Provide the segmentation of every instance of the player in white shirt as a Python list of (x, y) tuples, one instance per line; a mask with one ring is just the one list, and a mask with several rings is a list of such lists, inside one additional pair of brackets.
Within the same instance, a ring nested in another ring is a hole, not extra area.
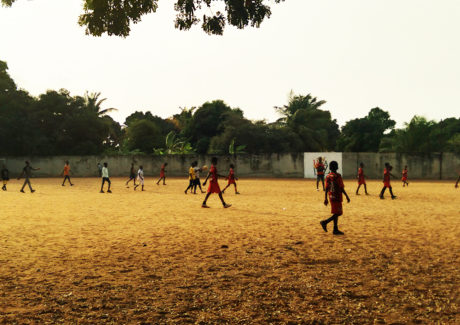
[(106, 181), (108, 184), (108, 188), (107, 193), (112, 193), (110, 189), (111, 185), (111, 182), (109, 178), (108, 165), (106, 161), (103, 165), (101, 172), (102, 179), (102, 183), (100, 193), (104, 193), (103, 188)]
[(137, 174), (138, 184), (135, 185), (134, 189), (135, 191), (140, 184), (143, 192), (144, 190), (144, 177), (143, 166), (139, 166), (139, 169)]

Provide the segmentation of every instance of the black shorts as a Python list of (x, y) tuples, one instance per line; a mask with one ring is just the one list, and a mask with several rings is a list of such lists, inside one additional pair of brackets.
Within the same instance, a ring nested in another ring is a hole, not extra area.
[(317, 180), (320, 181), (318, 180), (324, 181), (324, 174), (320, 175), (317, 175)]
[(194, 185), (200, 185), (200, 179), (198, 178), (197, 177), (194, 181)]
[(131, 179), (135, 179), (136, 177), (136, 175), (134, 174), (130, 174), (129, 178)]

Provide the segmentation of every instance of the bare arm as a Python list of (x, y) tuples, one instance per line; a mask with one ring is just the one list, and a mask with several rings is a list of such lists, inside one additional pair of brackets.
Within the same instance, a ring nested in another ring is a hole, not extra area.
[(211, 174), (211, 173), (208, 172), (207, 176), (204, 182), (203, 181), (203, 185), (206, 185), (207, 182)]
[(327, 206), (328, 204), (328, 195), (329, 189), (330, 188), (326, 187), (325, 196), (324, 205)]
[(457, 179), (455, 186), (455, 188), (458, 188), (458, 185), (460, 181), (460, 174), (459, 177)]
[(342, 191), (346, 198), (347, 198), (347, 201), (349, 204), (350, 200), (350, 199), (344, 188), (342, 188)]

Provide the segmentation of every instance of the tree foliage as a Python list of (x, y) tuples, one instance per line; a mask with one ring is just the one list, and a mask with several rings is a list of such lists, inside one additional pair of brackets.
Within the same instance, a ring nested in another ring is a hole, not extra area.
[[(175, 21), (175, 28), (182, 30), (188, 30), (193, 26), (201, 23), (202, 30), (209, 34), (222, 35), (227, 24), (242, 29), (248, 26), (259, 27), (263, 21), (271, 16), (271, 9), (267, 0), (176, 0), (174, 8), (177, 13)], [(144, 15), (155, 12), (158, 7), (158, 0), (83, 0), (83, 12), (79, 18), (79, 24), (85, 27), (87, 34), (98, 36), (105, 34), (125, 37), (130, 34), (132, 24), (138, 23)], [(10, 6), (17, 0), (0, 0), (4, 6)], [(277, 4), (285, 0), (272, 0)], [(199, 17), (203, 17), (201, 21)]]

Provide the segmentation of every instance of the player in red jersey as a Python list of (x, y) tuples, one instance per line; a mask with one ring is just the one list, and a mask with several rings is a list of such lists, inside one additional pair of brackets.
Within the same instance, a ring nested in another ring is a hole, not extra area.
[(166, 171), (165, 169), (168, 164), (168, 163), (165, 162), (161, 167), (160, 176), (159, 180), (157, 181), (157, 185), (159, 185), (160, 181), (163, 180), (163, 185), (166, 185), (165, 181), (166, 177), (165, 175)]
[(241, 194), (237, 191), (237, 187), (236, 180), (238, 180), (239, 179), (235, 176), (234, 169), (234, 165), (232, 164), (230, 164), (230, 168), (228, 176), (227, 175), (228, 183), (227, 185), (222, 191), (223, 194), (227, 188), (231, 185), (233, 184), (235, 189), (235, 194)]
[(360, 167), (358, 170), (358, 186), (356, 191), (356, 195), (359, 195), (359, 190), (362, 184), (363, 185), (364, 185), (365, 194), (368, 195), (366, 181), (365, 182), (365, 177), (366, 177), (363, 170), (364, 166), (364, 165), (361, 161), (360, 166)]
[(332, 160), (329, 167), (331, 171), (327, 176), (326, 181), (325, 199), (324, 203), (327, 207), (328, 203), (328, 194), (331, 207), (332, 216), (329, 218), (320, 222), (321, 225), (325, 232), (327, 232), (327, 224), (332, 221), (334, 222), (334, 226), (333, 235), (341, 235), (345, 234), (338, 229), (338, 217), (343, 214), (342, 203), (344, 194), (347, 199), (348, 204), (351, 201), (345, 190), (343, 182), (341, 175), (337, 173), (338, 167), (338, 163)]
[(317, 177), (317, 183), (316, 181), (317, 191), (319, 190), (318, 186), (320, 181), (322, 182), (323, 190), (324, 191), (325, 190), (324, 179), (324, 175), (327, 168), (327, 163), (325, 160), (323, 164), (323, 160), (322, 157), (318, 157), (317, 161), (314, 160), (314, 166)]
[(403, 170), (402, 173), (402, 179), (401, 179), (403, 183), (403, 186), (404, 188), (406, 184), (408, 187), (409, 183), (407, 182), (408, 176), (408, 172), (407, 165), (406, 165)]
[(213, 157), (211, 161), (212, 163), (210, 170), (203, 184), (203, 186), (205, 186), (209, 178), (211, 177), (210, 183), (207, 192), (207, 194), (202, 204), (203, 209), (204, 208), (208, 208), (209, 207), (205, 204), (212, 193), (217, 193), (222, 203), (224, 208), (228, 208), (232, 205), (226, 204), (223, 198), (218, 182), (218, 177), (226, 177), (218, 174), (216, 166), (218, 161), (216, 157)]
[(396, 196), (393, 194), (391, 185), (390, 181), (390, 177), (396, 177), (391, 173), (392, 167), (389, 163), (385, 163), (384, 176), (383, 181), (384, 185), (379, 196), (381, 198), (379, 199), (384, 199), (384, 193), (387, 187), (389, 189), (391, 196), (392, 199), (396, 199)]

